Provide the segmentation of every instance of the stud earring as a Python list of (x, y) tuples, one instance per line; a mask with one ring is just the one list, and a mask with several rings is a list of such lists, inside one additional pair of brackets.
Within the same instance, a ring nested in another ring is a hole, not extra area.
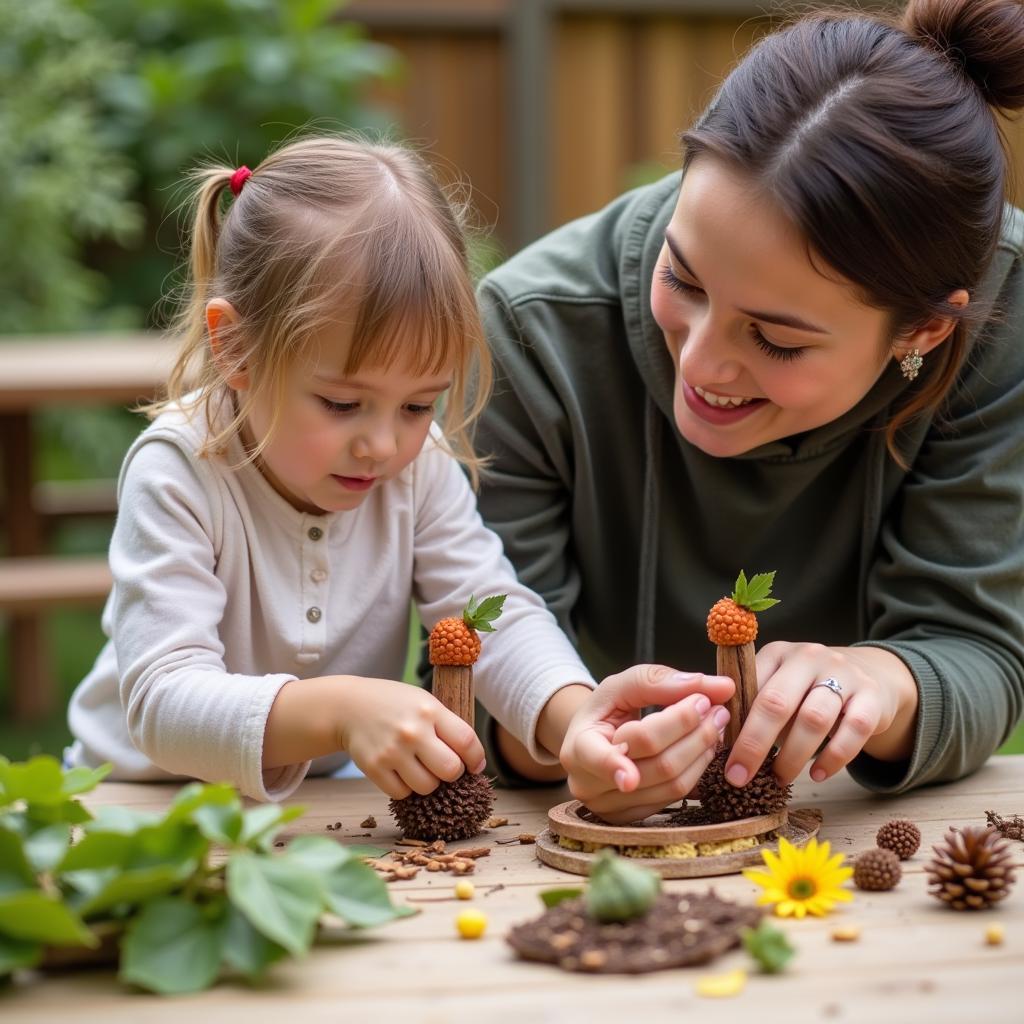
[(919, 349), (915, 349), (906, 354), (899, 364), (903, 376), (909, 381), (913, 381), (918, 375), (920, 369), (923, 365), (924, 360), (920, 354)]

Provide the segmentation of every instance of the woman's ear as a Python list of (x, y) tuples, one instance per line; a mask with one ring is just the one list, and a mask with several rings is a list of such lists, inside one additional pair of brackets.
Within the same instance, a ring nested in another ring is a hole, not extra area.
[(240, 317), (231, 303), (221, 298), (213, 298), (206, 304), (206, 319), (211, 352), (213, 361), (225, 383), (234, 390), (246, 390), (250, 385), (250, 378), (244, 359), (239, 333)]
[[(896, 339), (893, 346), (894, 358), (899, 361), (915, 351), (921, 356), (925, 356), (948, 338), (954, 329), (957, 321), (951, 318), (938, 316), (932, 318), (920, 326)], [(969, 293), (963, 289), (958, 289), (949, 296), (949, 304), (957, 308), (965, 308), (969, 302)]]

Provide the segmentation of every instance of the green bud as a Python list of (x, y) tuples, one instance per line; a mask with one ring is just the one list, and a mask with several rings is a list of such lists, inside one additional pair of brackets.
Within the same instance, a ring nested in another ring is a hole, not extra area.
[(661, 889), (661, 877), (655, 872), (631, 863), (606, 849), (599, 854), (594, 861), (590, 874), (590, 882), (585, 895), (587, 910), (590, 916), (601, 922), (624, 922), (643, 915), (652, 905)]

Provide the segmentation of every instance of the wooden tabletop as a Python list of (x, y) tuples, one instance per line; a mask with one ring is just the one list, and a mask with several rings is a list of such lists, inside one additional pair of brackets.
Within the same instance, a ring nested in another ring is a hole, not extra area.
[(77, 334), (73, 336), (25, 336), (0, 338), (0, 412), (22, 412), (49, 404), (129, 404), (152, 397), (166, 380), (174, 357), (174, 346), (159, 333), (127, 333)]
[[(793, 806), (817, 806), (825, 813), (820, 837), (847, 854), (872, 846), (877, 827), (894, 816), (910, 818), (922, 827), (923, 847), (905, 866), (902, 883), (891, 893), (856, 892), (853, 901), (824, 919), (775, 920), (798, 950), (784, 976), (751, 973), (745, 989), (736, 997), (714, 1000), (694, 994), (695, 979), (751, 964), (739, 949), (708, 965), (635, 976), (583, 975), (517, 960), (502, 938), (511, 926), (541, 914), (540, 890), (581, 883), (579, 878), (539, 864), (530, 845), (495, 845), (500, 840), (543, 829), (548, 806), (569, 798), (566, 790), (500, 791), (495, 813), (509, 817), (509, 826), (490, 830), (467, 845), (492, 845), (492, 854), (477, 861), (474, 905), (488, 914), (489, 928), (480, 941), (459, 940), (453, 919), (467, 904), (453, 899), (453, 880), (448, 874), (421, 872), (417, 879), (390, 884), (393, 897), (420, 908), (421, 914), (364, 933), (355, 941), (316, 946), (305, 961), (279, 963), (262, 990), (225, 982), (200, 995), (174, 999), (141, 994), (119, 984), (110, 969), (22, 978), (0, 998), (0, 1019), (6, 1022), (180, 1022), (184, 1018), (228, 1024), (347, 1022), (361, 1024), (586, 1022), (780, 1022), (975, 1022), (1024, 1020), (1020, 990), (1024, 977), (1024, 871), (1018, 871), (1017, 887), (997, 910), (974, 913), (952, 912), (927, 894), (923, 869), (931, 849), (950, 825), (983, 824), (985, 809), (1005, 815), (1024, 812), (1024, 755), (996, 757), (970, 779), (892, 799), (871, 797), (844, 776), (823, 785), (798, 782)], [(399, 838), (382, 795), (365, 781), (309, 780), (296, 796), (309, 810), (290, 830), (383, 846)], [(163, 808), (176, 787), (107, 783), (85, 799), (91, 805), (117, 803), (143, 809)], [(710, 885), (724, 897), (751, 902), (756, 889), (739, 875), (665, 883), (671, 891), (705, 891)], [(858, 943), (837, 943), (829, 937), (836, 925), (852, 923), (863, 929)], [(985, 927), (998, 921), (1005, 927), (1005, 944), (991, 947), (984, 943)], [(371, 813), (379, 824), (368, 839), (359, 824)], [(1013, 842), (1016, 863), (1024, 865), (1024, 844)]]

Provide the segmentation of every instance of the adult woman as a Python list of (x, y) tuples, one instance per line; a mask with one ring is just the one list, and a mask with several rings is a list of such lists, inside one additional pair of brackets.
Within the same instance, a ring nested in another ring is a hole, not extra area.
[[(543, 594), (597, 676), (649, 661), (698, 671), (710, 661), (703, 616), (739, 570), (777, 570), (780, 605), (763, 618), (758, 659), (760, 694), (729, 759), (728, 779), (741, 786), (777, 743), (776, 773), (787, 782), (807, 763), (819, 781), (846, 766), (864, 786), (884, 792), (957, 777), (976, 768), (1006, 737), (1024, 708), (1024, 344), (1024, 219), (1003, 206), (1005, 163), (993, 109), (1024, 107), (1024, 5), (1013, 0), (911, 0), (900, 25), (867, 15), (816, 14), (766, 38), (734, 70), (684, 143), (683, 175), (632, 193), (537, 242), (486, 279), (479, 295), (499, 369), (494, 396), (477, 441), (494, 459), (480, 502), (524, 582)], [(656, 692), (634, 672), (578, 711), (561, 752), (574, 792), (608, 817), (624, 817), (690, 787), (708, 757), (706, 746), (687, 741), (694, 719), (659, 715), (623, 725)], [(520, 774), (539, 777), (500, 729), (497, 746)], [(842, 693), (815, 684), (838, 679)]]

